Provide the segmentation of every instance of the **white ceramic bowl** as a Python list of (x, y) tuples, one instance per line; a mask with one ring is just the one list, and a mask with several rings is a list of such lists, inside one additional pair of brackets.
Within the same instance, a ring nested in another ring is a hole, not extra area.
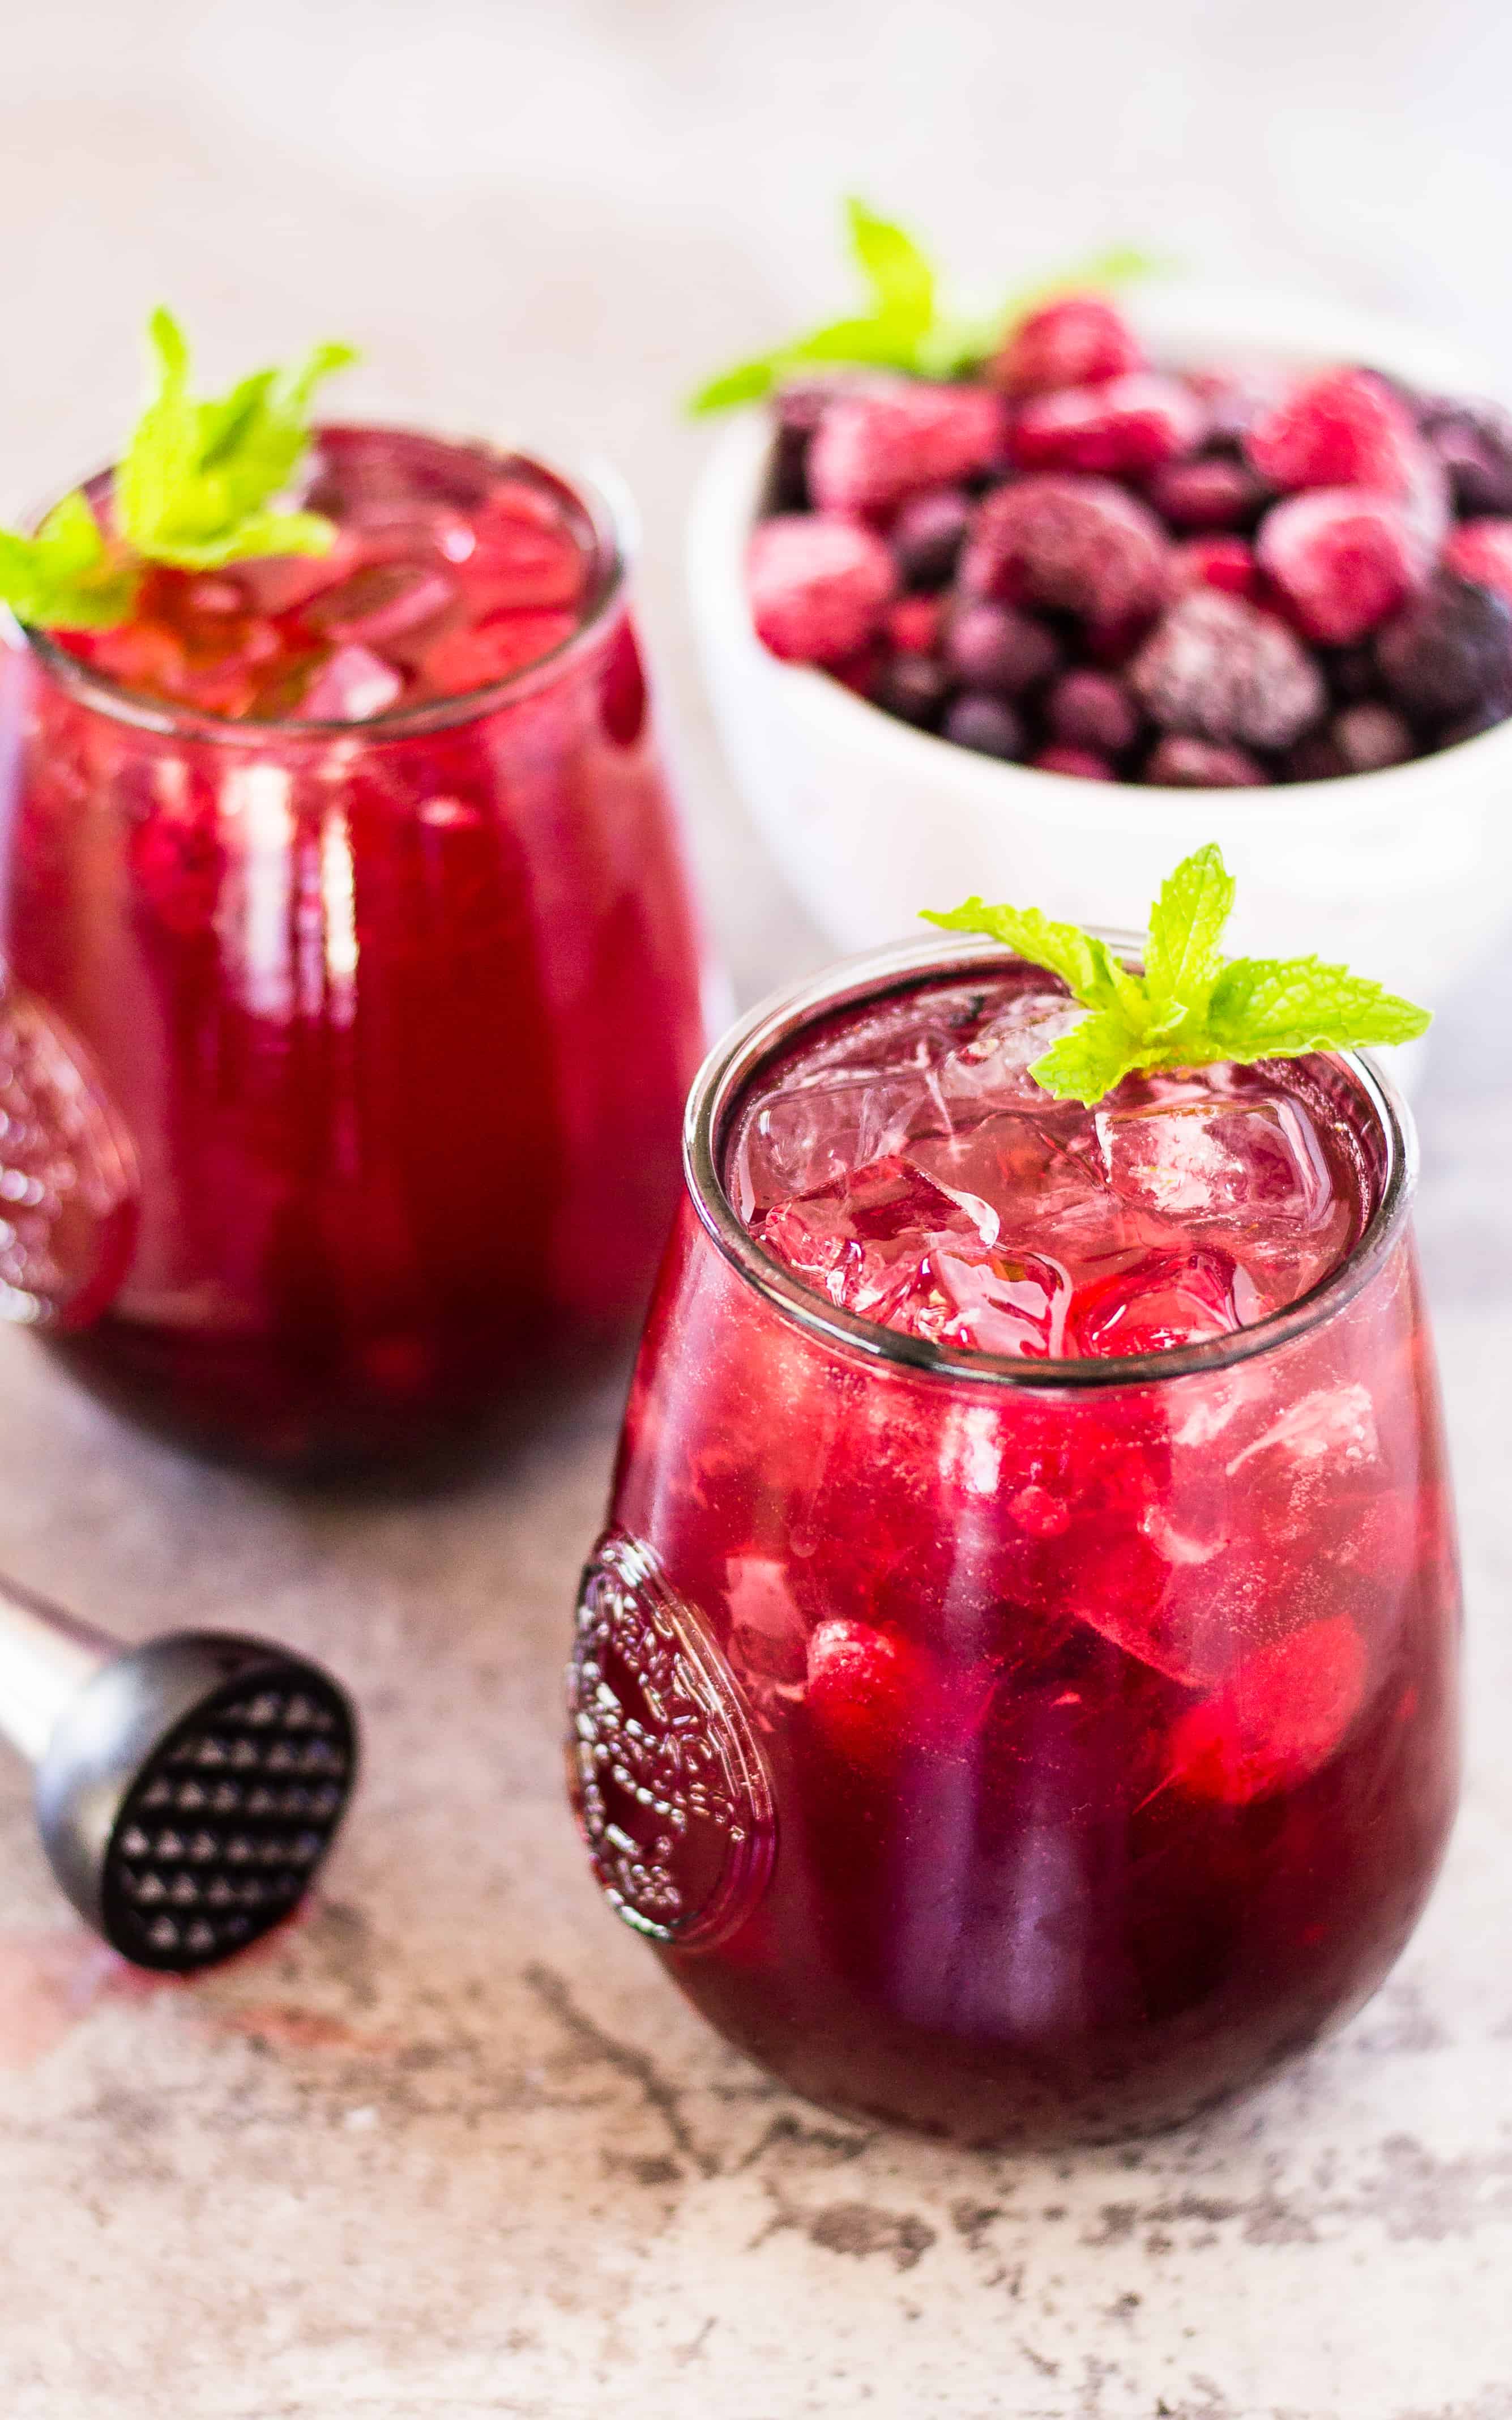
[[(1372, 774), (1259, 790), (1196, 791), (1093, 783), (992, 760), (903, 724), (817, 671), (779, 661), (756, 640), (746, 601), (743, 557), (763, 490), (770, 441), (764, 416), (748, 412), (722, 433), (699, 488), (691, 523), (689, 565), (694, 619), (717, 722), (740, 789), (782, 870), (816, 923), (841, 950), (862, 949), (916, 930), (918, 908), (949, 907), (973, 892), (1103, 925), (1138, 926), (1161, 876), (1192, 847), (1217, 839), (1240, 887), (1230, 946), (1336, 957), (1432, 1008), (1512, 924), (1512, 721), (1433, 757)], [(1249, 357), (1291, 365), (1362, 359), (1424, 387), (1484, 393), (1482, 368), (1427, 334), (1306, 300), (1174, 287), (1151, 289), (1130, 310), (1155, 358), (1183, 365)]]

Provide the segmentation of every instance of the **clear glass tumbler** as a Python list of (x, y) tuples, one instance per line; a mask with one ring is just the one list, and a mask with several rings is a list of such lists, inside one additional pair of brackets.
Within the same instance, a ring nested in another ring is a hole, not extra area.
[(820, 2102), (980, 2145), (1105, 2137), (1171, 2123), (1250, 2080), (1361, 2006), (1409, 1939), (1441, 1859), (1456, 1804), (1458, 1580), (1434, 1369), (1408, 1226), (1414, 1149), (1406, 1110), (1373, 1066), (1350, 1056), (1313, 1063), (1365, 1176), (1369, 1208), (1358, 1245), (1312, 1295), (1248, 1330), (1138, 1359), (1051, 1361), (956, 1355), (832, 1308), (762, 1252), (738, 1220), (721, 1182), (722, 1148), (747, 1085), (801, 1028), (852, 1003), (1006, 959), (989, 945), (925, 943), (854, 963), (753, 1015), (703, 1067), (685, 1125), (686, 1199), (633, 1379), (608, 1529), (585, 1573), (571, 1675), (570, 1787), (600, 1885), (695, 2004), (731, 2042)]
[[(353, 723), (230, 720), (131, 695), (38, 633), (0, 632), (0, 1312), (32, 1323), (91, 1387), (127, 1412), (200, 1448), (292, 1470), (415, 1455), (467, 1437), (546, 1369), (558, 1371), (640, 1317), (675, 1205), (681, 1103), (703, 1046), (694, 918), (628, 602), (624, 535), (601, 496), (526, 463), (570, 499), (590, 557), (586, 604), (565, 644), (486, 689)], [(386, 455), (410, 449), (417, 491), (443, 493), (450, 451), (436, 441), (381, 431)]]

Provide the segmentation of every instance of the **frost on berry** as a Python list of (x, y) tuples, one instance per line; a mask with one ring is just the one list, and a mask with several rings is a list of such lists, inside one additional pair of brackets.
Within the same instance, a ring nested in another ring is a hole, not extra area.
[(1173, 597), (1205, 586), (1233, 595), (1253, 598), (1259, 595), (1261, 582), (1253, 550), (1242, 536), (1214, 534), (1193, 539), (1175, 548), (1170, 558), (1168, 586)]
[(999, 398), (987, 388), (896, 380), (857, 387), (840, 395), (823, 414), (806, 457), (808, 484), (817, 508), (833, 514), (883, 512), (921, 490), (967, 477), (989, 468), (1002, 444), (1003, 412)]
[(1257, 538), (1257, 558), (1281, 592), (1299, 628), (1324, 644), (1344, 644), (1377, 628), (1424, 584), (1433, 553), (1401, 503), (1359, 489), (1335, 487), (1291, 497), (1265, 515)]
[(1138, 339), (1118, 309), (1101, 295), (1072, 295), (1059, 298), (1027, 316), (1017, 326), (989, 368), (993, 381), (1014, 396), (1027, 396), (1118, 377), (1141, 366), (1144, 357)]
[(1147, 760), (1140, 777), (1146, 785), (1182, 788), (1231, 788), (1267, 785), (1270, 778), (1264, 767), (1243, 750), (1191, 737), (1168, 735), (1160, 740)]
[(790, 660), (833, 664), (858, 652), (873, 635), (896, 589), (896, 572), (886, 546), (871, 530), (847, 520), (816, 515), (783, 515), (763, 523), (753, 535), (748, 559), (748, 585), (753, 622), (759, 636), (772, 652)]
[(1276, 487), (1289, 490), (1356, 486), (1389, 495), (1406, 493), (1424, 448), (1406, 405), (1382, 378), (1366, 369), (1347, 366), (1306, 380), (1252, 422), (1243, 441), (1252, 467)]
[(1169, 609), (1133, 664), (1131, 683), (1151, 719), (1164, 730), (1222, 743), (1269, 749), (1286, 748), (1319, 719), (1327, 703), (1321, 673), (1293, 634), (1277, 619), (1241, 598), (1202, 588), (1181, 598)]
[(1117, 474), (1144, 474), (1194, 453), (1205, 431), (1205, 413), (1192, 392), (1174, 380), (1152, 372), (1136, 372), (1097, 384), (1067, 389), (1029, 401), (1015, 419), (1011, 438), (1011, 456), (1023, 469), (1067, 470)]
[(1156, 610), (1163, 595), (1168, 545), (1161, 525), (1149, 509), (1110, 481), (1099, 477), (1040, 473), (999, 489), (983, 501), (963, 559), (960, 585), (968, 593), (1070, 611), (1104, 624)]

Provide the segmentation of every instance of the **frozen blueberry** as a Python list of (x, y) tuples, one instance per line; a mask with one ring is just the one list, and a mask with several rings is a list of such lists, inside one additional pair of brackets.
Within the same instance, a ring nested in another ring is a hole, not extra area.
[(1333, 737), (1325, 731), (1307, 736), (1286, 752), (1280, 760), (1279, 778), (1285, 783), (1330, 780), (1341, 777), (1350, 769)]
[(1197, 459), (1171, 463), (1155, 473), (1148, 488), (1149, 500), (1168, 525), (1182, 532), (1205, 533), (1239, 530), (1253, 522), (1271, 493), (1269, 488), (1246, 464), (1219, 455), (1209, 455)]
[(1065, 674), (1051, 691), (1044, 709), (1050, 733), (1056, 742), (1117, 757), (1133, 744), (1140, 728), (1141, 718), (1137, 705), (1125, 683), (1107, 674), (1075, 669)]
[(1494, 404), (1452, 397), (1433, 397), (1420, 405), (1420, 427), (1447, 472), (1457, 510), (1463, 516), (1512, 515), (1512, 415)]
[(958, 697), (948, 709), (944, 725), (944, 736), (956, 744), (1005, 760), (1019, 760), (1025, 752), (1026, 737), (1023, 722), (1013, 708), (998, 696), (968, 691)]
[(889, 543), (903, 582), (912, 589), (929, 591), (944, 585), (951, 579), (972, 512), (971, 501), (960, 489), (949, 488), (925, 493), (903, 504), (889, 533)]
[(1512, 690), (1489, 699), (1472, 711), (1441, 729), (1436, 736), (1435, 746), (1441, 749), (1451, 747), (1497, 726), (1512, 714)]
[(770, 473), (771, 489), (769, 509), (775, 512), (794, 512), (807, 510), (811, 503), (807, 477), (808, 446), (826, 405), (834, 398), (835, 387), (810, 381), (785, 387), (774, 398), (775, 437)]
[(1407, 761), (1416, 752), (1412, 731), (1403, 717), (1389, 706), (1366, 700), (1345, 707), (1334, 718), (1328, 732), (1343, 761), (1345, 770), (1355, 773), (1380, 770)]
[(943, 650), (949, 669), (965, 687), (1011, 698), (1021, 696), (1052, 676), (1060, 667), (1063, 652), (1046, 626), (1011, 607), (978, 601), (964, 606), (951, 617)]
[(918, 727), (931, 728), (938, 720), (950, 686), (947, 674), (933, 659), (922, 654), (898, 653), (886, 659), (872, 690), (872, 701), (887, 712)]
[(1389, 695), (1412, 716), (1434, 721), (1462, 717), (1506, 689), (1512, 671), (1512, 608), (1491, 590), (1440, 571), (1423, 596), (1412, 602), (1377, 635), (1375, 652), (1381, 681)]

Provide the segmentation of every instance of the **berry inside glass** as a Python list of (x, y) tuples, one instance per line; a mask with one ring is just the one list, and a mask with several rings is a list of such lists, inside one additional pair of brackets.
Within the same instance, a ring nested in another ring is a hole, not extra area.
[(1433, 1365), (1407, 1223), (1413, 1148), (1399, 1107), (1365, 1063), (1342, 1056), (1129, 1079), (1095, 1109), (1048, 1098), (1026, 1070), (1075, 1012), (1052, 979), (986, 944), (891, 952), (752, 1018), (701, 1077), (688, 1115), (689, 1195), (641, 1348), (607, 1532), (585, 1580), (573, 1685), (573, 1788), (601, 1883), (711, 2023), (787, 2084), (821, 2102), (979, 2145), (1108, 2136), (1173, 2122), (1256, 2077), (1362, 2004), (1405, 1945), (1438, 1868), (1455, 1806), (1458, 1576)]
[(414, 1454), (471, 1434), (542, 1365), (561, 1370), (640, 1314), (675, 1200), (679, 1105), (702, 1047), (697, 950), (671, 801), (652, 727), (618, 535), (605, 505), (534, 461), (393, 428), (336, 426), (318, 433), (302, 500), (336, 524), (331, 553), (193, 572), (150, 566), (128, 623), (55, 641), (32, 631), (0, 649), (7, 755), (0, 788), (0, 1307), (37, 1324), (87, 1381), (123, 1407), (195, 1444), (290, 1468)]

